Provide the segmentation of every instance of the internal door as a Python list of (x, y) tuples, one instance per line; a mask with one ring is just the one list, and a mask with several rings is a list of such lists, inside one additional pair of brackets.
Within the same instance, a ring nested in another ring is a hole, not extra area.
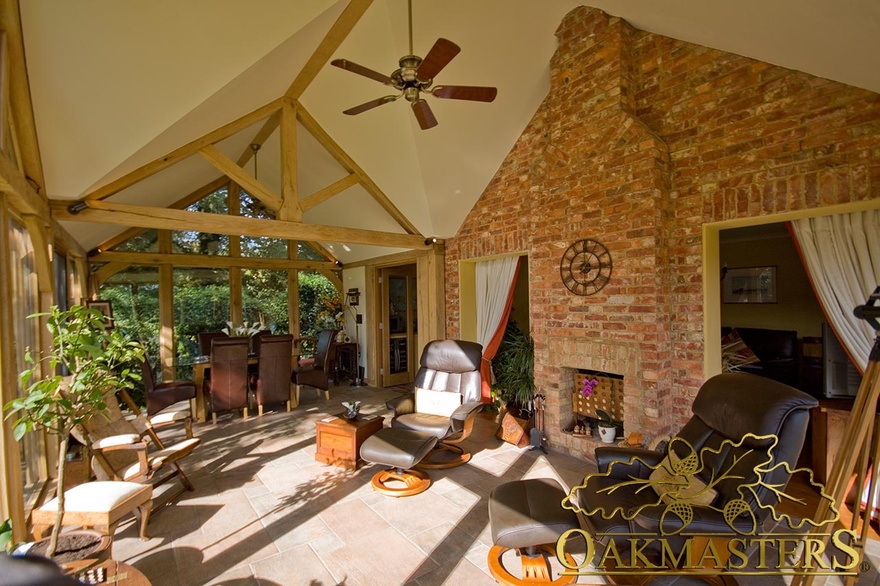
[(382, 294), (382, 320), (380, 324), (380, 335), (383, 351), (382, 386), (404, 385), (413, 382), (418, 358), (412, 354), (417, 347), (416, 265), (404, 266), (387, 268), (380, 270), (380, 279)]

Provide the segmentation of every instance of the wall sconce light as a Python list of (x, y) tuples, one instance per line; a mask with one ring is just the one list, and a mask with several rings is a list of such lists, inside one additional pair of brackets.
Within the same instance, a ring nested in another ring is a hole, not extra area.
[(359, 301), (360, 293), (359, 288), (351, 288), (347, 291), (346, 295), (348, 299), (348, 304), (353, 307), (359, 305)]
[(431, 238), (426, 238), (424, 242), (425, 244), (426, 245), (431, 245), (437, 243), (437, 240), (439, 240), (435, 237), (429, 237)]
[(337, 267), (341, 268), (343, 267), (343, 263), (341, 261), (337, 260), (336, 259), (335, 263)]
[(89, 208), (87, 201), (86, 203), (85, 199), (75, 203), (68, 206), (68, 212), (75, 215)]

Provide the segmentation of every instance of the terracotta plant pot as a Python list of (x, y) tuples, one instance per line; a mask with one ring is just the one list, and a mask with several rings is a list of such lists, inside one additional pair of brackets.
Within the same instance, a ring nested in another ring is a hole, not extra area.
[[(57, 551), (51, 559), (60, 566), (68, 574), (73, 574), (110, 559), (112, 538), (96, 531), (84, 530), (62, 532), (59, 536)], [(48, 550), (50, 538), (46, 537), (35, 542), (26, 552), (30, 555), (40, 555), (46, 557), (46, 551)]]

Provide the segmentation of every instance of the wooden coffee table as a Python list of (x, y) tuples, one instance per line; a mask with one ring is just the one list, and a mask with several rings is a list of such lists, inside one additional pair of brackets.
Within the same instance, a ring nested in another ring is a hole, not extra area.
[(316, 421), (316, 453), (315, 457), (317, 461), (345, 468), (349, 470), (355, 470), (358, 464), (360, 447), (366, 438), (383, 428), (384, 417), (379, 415), (359, 415), (356, 420), (346, 420), (340, 414), (335, 416), (329, 416)]

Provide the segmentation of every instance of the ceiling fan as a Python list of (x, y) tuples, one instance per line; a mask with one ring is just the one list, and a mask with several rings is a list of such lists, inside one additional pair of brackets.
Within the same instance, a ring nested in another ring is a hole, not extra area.
[(439, 85), (432, 88), (434, 78), (461, 50), (454, 42), (439, 37), (424, 59), (413, 54), (412, 25), (412, 0), (408, 1), (409, 29), (409, 54), (402, 57), (399, 61), (399, 68), (388, 76), (345, 59), (335, 59), (330, 64), (334, 66), (372, 79), (399, 90), (399, 94), (383, 96), (343, 111), (347, 115), (356, 115), (403, 97), (409, 102), (420, 126), (423, 130), (432, 128), (438, 123), (427, 101), (422, 98), (422, 93), (428, 93), (438, 98), (488, 102), (492, 102), (497, 94), (497, 88), (493, 87), (450, 85)]

